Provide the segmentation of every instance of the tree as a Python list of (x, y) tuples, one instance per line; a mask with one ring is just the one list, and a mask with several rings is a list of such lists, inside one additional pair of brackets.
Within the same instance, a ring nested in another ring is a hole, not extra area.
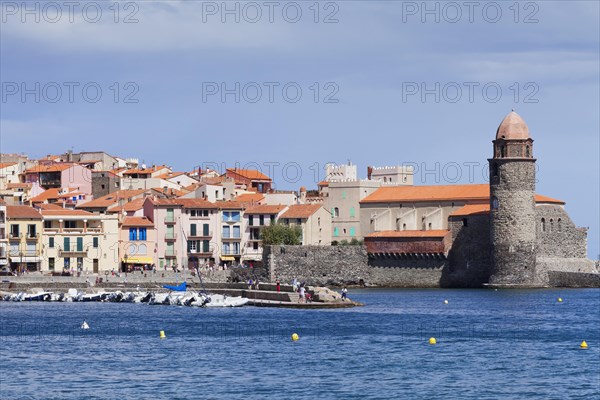
[(295, 225), (288, 225), (277, 223), (263, 228), (261, 232), (261, 240), (263, 241), (263, 245), (301, 245), (302, 233), (300, 226)]

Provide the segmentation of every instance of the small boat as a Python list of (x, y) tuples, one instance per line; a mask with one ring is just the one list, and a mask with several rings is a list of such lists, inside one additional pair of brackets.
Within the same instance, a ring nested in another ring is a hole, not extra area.
[(249, 299), (248, 298), (244, 298), (240, 296), (229, 296), (217, 294), (212, 294), (208, 296), (210, 300), (205, 303), (204, 307), (239, 307), (243, 306), (248, 303)]
[(50, 301), (52, 297), (53, 293), (51, 292), (44, 291), (43, 289), (39, 288), (32, 288), (25, 293), (22, 299), (22, 301)]

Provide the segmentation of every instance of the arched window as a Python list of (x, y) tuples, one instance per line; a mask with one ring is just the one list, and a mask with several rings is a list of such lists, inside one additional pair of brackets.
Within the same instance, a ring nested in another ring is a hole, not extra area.
[(550, 232), (553, 232), (554, 228), (554, 220), (552, 219), (550, 219)]
[(562, 230), (562, 219), (560, 218), (558, 218), (557, 223), (558, 232), (561, 232)]
[(147, 253), (147, 246), (145, 244), (141, 244), (138, 246), (138, 250), (137, 254), (142, 255), (146, 255)]
[(493, 177), (498, 177), (499, 173), (498, 166), (498, 164), (494, 163), (493, 166)]
[(406, 230), (406, 225), (405, 222), (402, 226), (402, 230)]
[(334, 217), (339, 217), (339, 209), (340, 208), (336, 207), (334, 209)]
[(545, 232), (546, 230), (546, 223), (545, 218), (542, 218), (541, 221), (541, 228), (542, 232)]
[(500, 149), (500, 154), (501, 158), (504, 158), (505, 156), (505, 147), (503, 144)]
[(527, 145), (525, 151), (526, 149), (525, 153), (527, 158), (531, 157), (530, 156), (530, 147), (531, 146)]
[(432, 224), (430, 221), (428, 224), (428, 229), (431, 230), (432, 230)]
[(497, 198), (495, 196), (493, 197), (492, 198), (492, 202), (491, 206), (493, 210), (497, 210), (499, 206), (499, 202)]

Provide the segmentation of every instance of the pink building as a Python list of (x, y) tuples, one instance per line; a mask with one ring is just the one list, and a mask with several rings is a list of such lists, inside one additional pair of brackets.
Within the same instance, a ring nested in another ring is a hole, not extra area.
[(92, 194), (92, 170), (75, 163), (55, 163), (47, 165), (39, 165), (26, 170), (22, 175), (22, 181), (25, 183), (38, 183), (43, 189), (59, 188), (66, 189), (73, 188), (83, 193), (88, 194)]
[(147, 197), (144, 202), (143, 206), (144, 216), (153, 222), (156, 232), (156, 251), (155, 256), (157, 268), (161, 269), (166, 267), (179, 266), (187, 265), (187, 247), (185, 238), (182, 234), (182, 222), (181, 224), (183, 206), (180, 199), (164, 199)]

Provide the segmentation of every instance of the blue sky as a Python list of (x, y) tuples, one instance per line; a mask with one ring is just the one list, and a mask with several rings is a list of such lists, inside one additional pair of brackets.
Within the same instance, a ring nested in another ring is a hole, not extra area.
[[(381, 166), (408, 163), (418, 166), (417, 184), (484, 182), (496, 126), (513, 107), (529, 124), (539, 164), (537, 192), (564, 200), (576, 225), (589, 227), (589, 255), (595, 258), (599, 251), (600, 14), (598, 1), (575, 1), (507, 2), (476, 2), (471, 10), (462, 3), (428, 2), (426, 11), (422, 2), (380, 1), (320, 2), (318, 16), (313, 1), (275, 2), (271, 11), (263, 2), (227, 2), (229, 9), (239, 8), (239, 16), (225, 13), (220, 2), (181, 1), (95, 2), (80, 2), (71, 15), (67, 4), (58, 1), (58, 9), (31, 1), (29, 15), (20, 3), (2, 1), (0, 68), (2, 87), (0, 122), (2, 152), (24, 152), (34, 157), (73, 149), (77, 151), (103, 150), (124, 157), (137, 157), (149, 164), (167, 164), (179, 171), (213, 163), (222, 167), (259, 166), (267, 173), (270, 165), (277, 188), (315, 187), (325, 162), (354, 162), (364, 177), (367, 165)], [(222, 102), (221, 84), (231, 91)], [(23, 97), (23, 88), (32, 91)]]

